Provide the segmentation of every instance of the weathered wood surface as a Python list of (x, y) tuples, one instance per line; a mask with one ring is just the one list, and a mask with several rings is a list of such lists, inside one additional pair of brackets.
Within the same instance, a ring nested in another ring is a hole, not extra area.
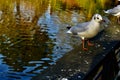
[(34, 79), (32, 80), (58, 80), (62, 78), (68, 78), (72, 76), (77, 73), (80, 73), (81, 76), (78, 76), (82, 79), (87, 72), (98, 62), (105, 56), (107, 52), (111, 50), (113, 47), (113, 45), (114, 47), (119, 40), (120, 42), (120, 34), (118, 34), (118, 36), (114, 38), (113, 37), (112, 35), (108, 36), (104, 31), (102, 32), (98, 35), (98, 36), (93, 39), (93, 40), (95, 44), (95, 46), (93, 47), (89, 47), (89, 50), (87, 51), (83, 51), (81, 47), (81, 45), (80, 45), (76, 47), (72, 50), (64, 55), (62, 58), (57, 61), (55, 65), (50, 66), (49, 68), (45, 70), (37, 76), (32, 78)]

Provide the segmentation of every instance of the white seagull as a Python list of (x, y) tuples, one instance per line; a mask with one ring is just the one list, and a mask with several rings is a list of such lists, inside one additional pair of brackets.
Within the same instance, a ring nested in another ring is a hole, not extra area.
[(104, 10), (105, 13), (110, 14), (117, 17), (117, 21), (120, 25), (120, 5), (117, 5), (117, 6), (111, 9), (105, 10), (107, 11)]
[[(92, 17), (91, 21), (77, 24), (77, 25), (70, 28), (67, 32), (68, 33), (70, 33), (74, 35), (75, 34), (77, 34), (82, 40), (82, 46), (83, 50), (88, 50), (88, 48), (85, 48), (85, 40), (87, 39), (93, 38), (95, 36), (100, 32), (100, 22), (104, 20), (103, 19), (101, 15), (100, 14), (96, 14)], [(92, 46), (95, 44), (93, 44), (89, 42), (91, 41), (87, 40), (88, 46)]]

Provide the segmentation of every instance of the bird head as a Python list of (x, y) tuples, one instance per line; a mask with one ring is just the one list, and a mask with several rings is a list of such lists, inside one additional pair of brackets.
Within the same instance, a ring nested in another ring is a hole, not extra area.
[(101, 15), (99, 14), (95, 14), (92, 18), (92, 20), (96, 21), (94, 22), (99, 22), (103, 21), (103, 19)]

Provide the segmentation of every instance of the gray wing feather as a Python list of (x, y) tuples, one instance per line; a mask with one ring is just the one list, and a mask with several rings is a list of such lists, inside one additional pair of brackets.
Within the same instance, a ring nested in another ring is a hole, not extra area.
[(120, 5), (116, 6), (118, 7), (114, 7), (114, 8), (109, 10), (109, 11), (111, 14), (115, 14), (119, 12), (120, 12)]
[(88, 26), (89, 22), (84, 22), (86, 23), (81, 23), (75, 26), (74, 26), (70, 29), (73, 34), (77, 34), (79, 32), (83, 32), (87, 30), (88, 28)]

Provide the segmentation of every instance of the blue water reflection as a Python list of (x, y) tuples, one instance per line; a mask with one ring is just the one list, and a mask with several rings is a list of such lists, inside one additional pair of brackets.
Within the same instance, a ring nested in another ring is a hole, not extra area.
[[(22, 80), (29, 80), (34, 76), (35, 76), (39, 73), (47, 68), (51, 65), (54, 65), (58, 59), (60, 59), (64, 54), (72, 49), (72, 46), (67, 43), (70, 42), (65, 39), (67, 35), (66, 32), (66, 27), (62, 25), (62, 24), (59, 19), (59, 17), (57, 13), (51, 14), (50, 10), (51, 6), (49, 5), (47, 9), (43, 15), (39, 17), (39, 19), (37, 25), (38, 26), (40, 27), (40, 32), (39, 34), (41, 35), (45, 34), (48, 39), (45, 39), (45, 40), (43, 43), (40, 37), (41, 42), (37, 40), (36, 42), (36, 38), (31, 41), (26, 40), (27, 38), (24, 40), (21, 39), (20, 41), (19, 38), (17, 42), (19, 42), (18, 45), (14, 45), (14, 43), (11, 43), (9, 38), (7, 41), (7, 39), (2, 43), (6, 44), (11, 44), (8, 46), (14, 46), (12, 47), (8, 47), (6, 51), (4, 50), (3, 49), (4, 54), (3, 52), (4, 55), (0, 54), (0, 80), (17, 80), (15, 79)], [(8, 38), (7, 35), (5, 35), (1, 38)], [(44, 47), (46, 48), (42, 50), (42, 47)], [(36, 36), (39, 37), (38, 35)], [(14, 60), (13, 58), (14, 56)], [(35, 51), (32, 51), (33, 50)]]

